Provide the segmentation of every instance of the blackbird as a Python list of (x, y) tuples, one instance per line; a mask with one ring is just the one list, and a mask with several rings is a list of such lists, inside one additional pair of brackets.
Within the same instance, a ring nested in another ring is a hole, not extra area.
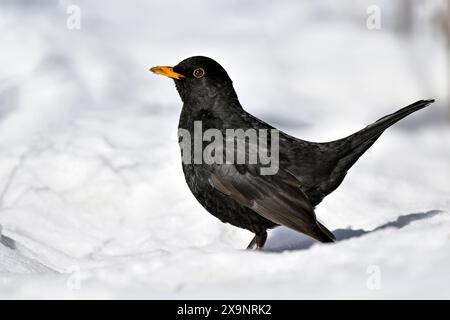
[[(182, 165), (186, 181), (192, 193), (205, 209), (223, 222), (248, 230), (255, 234), (247, 249), (262, 249), (267, 238), (267, 229), (282, 225), (307, 235), (321, 242), (335, 242), (334, 234), (317, 220), (314, 209), (323, 199), (341, 184), (349, 169), (386, 129), (404, 117), (429, 105), (435, 100), (420, 100), (378, 120), (359, 131), (339, 140), (323, 143), (311, 142), (299, 139), (279, 131), (278, 140), (278, 171), (274, 174), (260, 174), (261, 163), (240, 163), (220, 162), (212, 163), (183, 161)], [(183, 103), (178, 127), (194, 135), (195, 122), (201, 121), (202, 129), (215, 129), (223, 133), (228, 129), (264, 129), (271, 130), (275, 128), (245, 111), (239, 101), (231, 80), (224, 68), (210, 57), (196, 56), (184, 60), (174, 67), (161, 66), (150, 68), (152, 72), (172, 78)]]

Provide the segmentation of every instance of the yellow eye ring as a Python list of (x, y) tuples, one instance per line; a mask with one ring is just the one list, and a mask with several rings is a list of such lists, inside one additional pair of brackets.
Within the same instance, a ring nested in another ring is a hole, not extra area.
[(193, 76), (197, 78), (200, 78), (204, 76), (205, 74), (205, 70), (202, 68), (198, 68), (193, 71)]

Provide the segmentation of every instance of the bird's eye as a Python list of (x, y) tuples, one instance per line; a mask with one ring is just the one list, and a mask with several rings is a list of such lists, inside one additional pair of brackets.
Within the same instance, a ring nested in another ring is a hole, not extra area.
[(205, 74), (205, 70), (202, 68), (198, 68), (193, 71), (193, 76), (197, 78), (200, 78), (204, 76)]

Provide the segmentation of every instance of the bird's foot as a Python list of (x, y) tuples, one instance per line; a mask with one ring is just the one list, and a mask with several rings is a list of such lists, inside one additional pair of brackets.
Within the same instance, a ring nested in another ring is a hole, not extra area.
[(255, 236), (248, 245), (246, 249), (247, 250), (251, 250), (255, 247), (256, 243), (256, 236)]
[(247, 247), (246, 250), (251, 250), (262, 251), (267, 238), (267, 234), (265, 230), (263, 233), (257, 234), (256, 234)]

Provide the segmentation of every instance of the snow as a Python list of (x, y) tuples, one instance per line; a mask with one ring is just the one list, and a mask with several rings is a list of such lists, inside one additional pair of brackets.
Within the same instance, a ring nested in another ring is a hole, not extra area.
[[(435, 29), (416, 33), (408, 38), (394, 31), (398, 9), (388, 1), (377, 1), (382, 10), (382, 29), (370, 31), (366, 28), (366, 7), (374, 1), (352, 3), (281, 1), (276, 4), (268, 1), (167, 1), (159, 3), (139, 0), (132, 6), (122, 1), (1, 1), (0, 106), (0, 298), (308, 298), (450, 298), (450, 196), (450, 127), (448, 123), (447, 51)], [(309, 140), (324, 141), (342, 137), (397, 109), (422, 98), (436, 98), (437, 102), (389, 129), (350, 171), (340, 188), (319, 205), (316, 211), (320, 220), (336, 233), (339, 242), (326, 246), (285, 228), (271, 230), (265, 252), (248, 252), (243, 249), (253, 236), (249, 232), (225, 225), (210, 215), (192, 197), (182, 175), (176, 132), (181, 104), (172, 82), (147, 72), (152, 65), (174, 65), (186, 57), (200, 54), (214, 57), (228, 70), (244, 108), (290, 134)], [(66, 29), (67, 5), (80, 5), (81, 30)], [(442, 9), (443, 2), (436, 0), (427, 5)]]

